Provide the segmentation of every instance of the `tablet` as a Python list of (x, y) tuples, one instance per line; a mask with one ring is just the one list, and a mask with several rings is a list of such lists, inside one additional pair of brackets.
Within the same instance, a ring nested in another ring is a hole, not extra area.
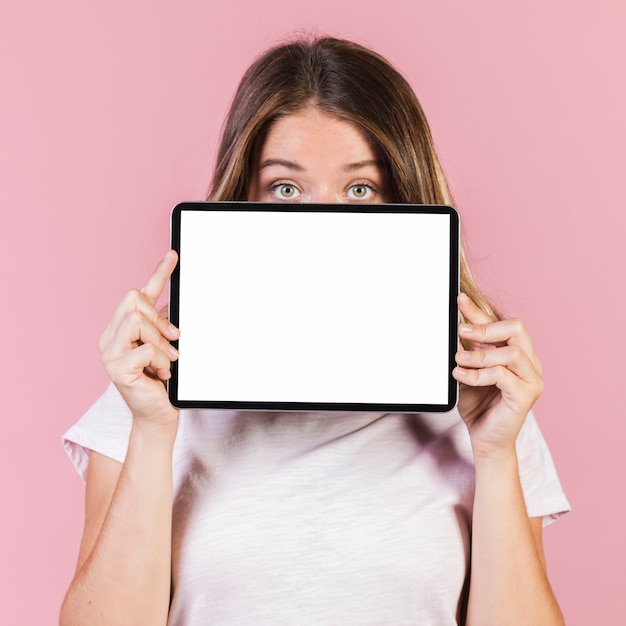
[(180, 329), (179, 358), (174, 364), (168, 385), (170, 401), (179, 408), (221, 408), (278, 411), (328, 411), (442, 412), (452, 410), (457, 400), (457, 385), (451, 374), (457, 345), (457, 296), (459, 284), (459, 217), (452, 207), (439, 205), (275, 204), (240, 202), (193, 202), (178, 204), (172, 211), (172, 245), (180, 257), (170, 283), (170, 320)]

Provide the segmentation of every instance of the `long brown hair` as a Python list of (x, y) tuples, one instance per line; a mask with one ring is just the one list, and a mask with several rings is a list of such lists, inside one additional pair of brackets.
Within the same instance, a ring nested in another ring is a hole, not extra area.
[[(295, 113), (309, 106), (314, 106), (329, 114), (352, 123), (362, 131), (381, 163), (393, 202), (416, 204), (453, 204), (453, 200), (434, 147), (430, 128), (417, 97), (408, 83), (392, 65), (375, 52), (349, 41), (326, 37), (309, 40), (299, 40), (280, 45), (267, 51), (254, 62), (244, 75), (236, 93), (223, 129), (214, 176), (208, 198), (214, 200), (246, 200), (254, 171), (256, 158), (269, 129), (278, 118)], [(471, 274), (465, 253), (461, 248), (460, 288), (483, 310), (495, 320), (500, 317), (479, 289)]]

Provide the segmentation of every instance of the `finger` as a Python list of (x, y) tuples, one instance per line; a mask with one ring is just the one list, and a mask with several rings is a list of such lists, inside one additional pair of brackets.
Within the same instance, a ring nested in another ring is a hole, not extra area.
[(460, 293), (457, 299), (460, 311), (468, 322), (479, 324), (488, 324), (496, 320), (481, 309), (474, 303), (468, 295), (464, 293)]
[(501, 366), (479, 369), (469, 369), (458, 366), (453, 369), (453, 375), (456, 380), (466, 385), (474, 387), (483, 387), (496, 386), (501, 392), (513, 397), (520, 397), (524, 392), (526, 384), (513, 373), (505, 367)]
[(163, 333), (171, 340), (177, 339), (178, 331), (173, 325), (169, 325), (160, 321), (164, 316), (160, 315), (154, 307), (155, 303), (163, 289), (177, 262), (177, 253), (171, 249), (159, 264), (150, 278), (141, 290), (133, 289), (128, 292), (117, 307), (109, 323), (100, 338), (98, 346), (101, 353), (110, 342), (117, 331), (121, 322), (131, 310), (138, 309), (162, 329)]
[(474, 343), (488, 343), (475, 337), (464, 337), (463, 333), (467, 332), (471, 329), (477, 333), (489, 324), (493, 323), (497, 321), (476, 305), (466, 293), (460, 293), (457, 299), (459, 310), (463, 317), (463, 323), (459, 327), (459, 336)]
[(180, 334), (177, 328), (171, 324), (167, 318), (159, 314), (143, 293), (139, 290), (133, 289), (128, 292), (122, 300), (116, 309), (111, 320), (100, 338), (98, 346), (101, 353), (105, 350), (108, 345), (119, 331), (120, 326), (130, 313), (134, 311), (140, 312), (158, 328), (162, 334), (170, 340), (176, 340)]
[(525, 341), (532, 347), (529, 335), (521, 319), (495, 320), (482, 310), (465, 294), (459, 294), (458, 301), (460, 310), (467, 321), (459, 326), (460, 335), (478, 342), (487, 344), (502, 343), (512, 340)]
[(163, 381), (168, 380), (171, 375), (170, 368), (171, 362), (167, 355), (158, 349), (152, 344), (143, 344), (142, 346), (127, 352), (117, 359), (109, 361), (105, 365), (106, 372), (110, 378), (115, 384), (130, 387), (140, 379), (147, 370), (154, 373), (156, 377)]
[(519, 407), (531, 407), (543, 391), (543, 382), (539, 377), (534, 383), (527, 383), (518, 377), (506, 367), (498, 366), (481, 369), (468, 369), (458, 366), (453, 369), (453, 377), (460, 383), (473, 387), (481, 387), (496, 386), (509, 402)]
[[(163, 335), (160, 329), (138, 309), (134, 309), (127, 314), (109, 343), (102, 352), (103, 361), (114, 360), (118, 358), (128, 351), (134, 349), (143, 344), (152, 344), (160, 351), (170, 356), (171, 360), (178, 358), (178, 352)], [(167, 321), (161, 319), (162, 323)]]
[(475, 344), (488, 344), (500, 346), (508, 345), (518, 347), (528, 356), (537, 372), (541, 375), (542, 371), (541, 364), (535, 352), (530, 336), (521, 320), (517, 319), (511, 319), (485, 324), (478, 324), (464, 323), (459, 326), (459, 337), (470, 340)]
[(178, 259), (177, 253), (173, 250), (169, 250), (161, 262), (157, 266), (155, 270), (141, 290), (151, 304), (154, 305), (157, 301), (176, 266)]
[(493, 349), (468, 351), (462, 350), (456, 353), (456, 361), (461, 367), (474, 369), (487, 368), (497, 366), (504, 366), (524, 381), (532, 383), (536, 382), (540, 376), (527, 354), (519, 346), (507, 346)]
[(466, 294), (460, 294), (458, 299), (459, 307), (467, 322), (459, 325), (459, 336), (475, 343), (502, 345), (508, 344), (520, 347), (528, 356), (539, 374), (542, 374), (542, 366), (536, 354), (529, 334), (522, 320), (517, 318), (498, 321), (494, 321), (483, 311), (476, 306)]

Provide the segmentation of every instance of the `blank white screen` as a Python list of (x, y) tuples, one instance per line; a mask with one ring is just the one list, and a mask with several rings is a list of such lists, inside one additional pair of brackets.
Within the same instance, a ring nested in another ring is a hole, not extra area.
[(450, 255), (450, 217), (445, 214), (395, 213), (204, 211), (183, 210), (180, 227), (180, 267), (178, 399), (196, 401), (373, 403), (445, 404), (448, 400), (448, 358)]

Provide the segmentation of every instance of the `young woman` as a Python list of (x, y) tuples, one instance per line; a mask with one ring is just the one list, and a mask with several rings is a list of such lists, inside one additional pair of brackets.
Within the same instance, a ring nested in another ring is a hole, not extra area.
[[(463, 317), (455, 377), (461, 384), (458, 411), (435, 415), (352, 413), (283, 413), (177, 410), (169, 403), (163, 384), (178, 353), (169, 343), (180, 334), (154, 306), (178, 260), (170, 250), (142, 289), (130, 291), (116, 310), (98, 345), (113, 386), (64, 437), (68, 452), (86, 481), (86, 520), (77, 569), (62, 608), (61, 624), (162, 624), (179, 625), (220, 624), (498, 624), (563, 624), (562, 617), (548, 582), (542, 544), (542, 526), (569, 509), (547, 449), (530, 410), (542, 390), (541, 365), (522, 321), (501, 318), (477, 288), (463, 256), (459, 304)], [(282, 45), (261, 56), (244, 75), (225, 124), (210, 199), (284, 202), (453, 203), (421, 107), (407, 82), (380, 56), (353, 43), (328, 38)]]

